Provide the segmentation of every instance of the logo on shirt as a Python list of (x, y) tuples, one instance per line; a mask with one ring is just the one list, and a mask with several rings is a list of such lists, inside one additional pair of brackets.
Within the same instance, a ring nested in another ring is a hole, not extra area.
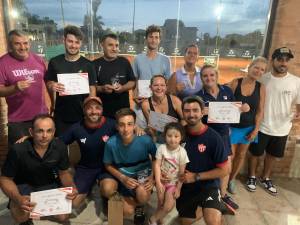
[(84, 138), (80, 139), (80, 141), (81, 143), (85, 144), (86, 140), (86, 138)]
[(290, 96), (292, 93), (292, 91), (288, 90), (284, 90), (283, 92), (282, 90), (282, 94), (286, 96)]
[(210, 196), (205, 200), (208, 201), (212, 201), (214, 199)]
[(13, 70), (12, 72), (15, 77), (22, 77), (20, 76), (29, 77), (34, 77), (34, 75), (42, 73), (40, 71), (36, 69), (32, 70), (24, 69), (16, 69), (18, 70)]
[(206, 150), (206, 146), (203, 144), (198, 144), (198, 150), (201, 154), (202, 153)]
[(104, 135), (103, 137), (102, 135), (102, 140), (103, 142), (107, 142), (109, 138), (109, 136), (108, 135)]

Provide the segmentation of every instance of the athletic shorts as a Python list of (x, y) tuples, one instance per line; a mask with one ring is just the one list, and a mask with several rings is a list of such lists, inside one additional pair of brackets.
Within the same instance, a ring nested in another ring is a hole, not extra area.
[(176, 206), (179, 216), (179, 217), (188, 218), (196, 218), (196, 213), (197, 207), (204, 208), (212, 208), (216, 209), (220, 211), (222, 207), (220, 190), (216, 188), (212, 188), (205, 190), (195, 190), (194, 184), (192, 183), (190, 184), (184, 184), (182, 187), (180, 196), (176, 201)]
[(136, 193), (135, 189), (128, 189), (125, 185), (112, 175), (110, 173), (106, 172), (102, 174), (101, 174), (99, 178), (100, 183), (103, 179), (109, 178), (115, 180), (118, 184), (118, 190), (117, 190), (122, 196), (127, 197), (131, 197), (135, 198), (136, 197)]
[(258, 143), (251, 143), (250, 147), (249, 148), (250, 153), (254, 156), (259, 156), (263, 155), (265, 151), (272, 156), (276, 157), (281, 158), (284, 156), (284, 152), (287, 139), (288, 136), (273, 136), (265, 134), (259, 131), (258, 136)]
[(254, 127), (255, 126), (248, 126), (250, 127), (241, 128), (231, 127), (231, 131), (230, 138), (231, 144), (249, 144), (253, 142), (256, 143), (258, 143), (258, 136), (256, 136), (254, 140), (248, 141), (248, 139), (246, 137), (253, 131)]
[(97, 180), (101, 176), (101, 172), (104, 172), (100, 169), (102, 168), (88, 168), (80, 165), (75, 167), (75, 172), (74, 181), (77, 188), (79, 194), (88, 194)]
[(228, 155), (232, 155), (231, 144), (230, 140), (230, 136), (226, 134), (227, 135), (221, 135), (221, 137), (223, 141), (225, 149), (225, 151), (227, 154)]

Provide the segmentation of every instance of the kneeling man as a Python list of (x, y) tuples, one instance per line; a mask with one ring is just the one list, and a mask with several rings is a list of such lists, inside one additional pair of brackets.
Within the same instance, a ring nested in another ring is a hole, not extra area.
[(123, 196), (124, 206), (124, 216), (131, 216), (135, 210), (134, 224), (143, 224), (145, 217), (142, 209), (142, 205), (149, 201), (153, 185), (152, 165), (155, 158), (156, 147), (151, 138), (147, 135), (141, 136), (136, 136), (134, 132), (136, 117), (135, 112), (128, 108), (123, 108), (116, 112), (117, 128), (118, 134), (110, 138), (106, 144), (105, 148), (103, 161), (106, 169), (109, 173), (105, 177), (104, 175), (100, 185), (103, 197), (109, 198), (117, 191)]
[[(22, 143), (12, 145), (11, 149), (7, 152), (9, 153), (2, 169), (2, 174), (0, 178), (0, 186), (3, 191), (10, 199), (9, 207), (13, 218), (19, 223), (28, 225), (33, 224), (29, 218), (29, 214), (33, 209), (35, 203), (30, 202), (30, 193), (32, 192), (46, 190), (61, 187), (73, 187), (72, 193), (67, 195), (67, 198), (72, 200), (77, 196), (77, 191), (71, 175), (68, 170), (69, 166), (69, 160), (66, 145), (58, 139), (54, 139), (55, 127), (54, 122), (51, 116), (45, 114), (36, 116), (33, 120), (32, 126), (29, 130), (32, 138), (29, 138)], [(67, 220), (68, 215), (59, 215), (54, 217), (60, 221)]]

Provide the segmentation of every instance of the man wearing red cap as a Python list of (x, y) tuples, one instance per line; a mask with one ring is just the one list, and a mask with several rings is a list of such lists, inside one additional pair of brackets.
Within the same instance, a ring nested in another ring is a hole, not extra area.
[(83, 107), (84, 119), (81, 121), (74, 124), (65, 132), (59, 137), (66, 144), (70, 144), (75, 141), (78, 143), (81, 154), (81, 159), (75, 167), (75, 172), (74, 181), (77, 187), (79, 194), (73, 202), (73, 206), (76, 208), (80, 207), (92, 187), (102, 174), (104, 169), (102, 161), (103, 157), (105, 144), (110, 137), (116, 133), (115, 125), (115, 121), (102, 115), (103, 111), (102, 102), (99, 97), (87, 97), (83, 103)]
[[(288, 67), (290, 59), (294, 57), (290, 49), (286, 47), (282, 47), (275, 50), (272, 55), (272, 61), (271, 59), (272, 68), (271, 72), (263, 75), (261, 81), (266, 86), (266, 93), (264, 111), (264, 117), (261, 123), (260, 130), (258, 134), (258, 144), (253, 143), (250, 145), (249, 176), (246, 185), (247, 189), (253, 193), (256, 189), (256, 183), (257, 179), (255, 175), (258, 163), (258, 158), (264, 154), (264, 151), (266, 151), (263, 174), (259, 180), (262, 185), (270, 194), (275, 195), (277, 194), (277, 190), (270, 179), (271, 172), (276, 158), (282, 158), (284, 155), (285, 146), (289, 132), (292, 126), (292, 122), (293, 118), (299, 118), (300, 114), (300, 80), (297, 76), (293, 75), (288, 72)], [(296, 112), (294, 115), (292, 108), (296, 103)]]

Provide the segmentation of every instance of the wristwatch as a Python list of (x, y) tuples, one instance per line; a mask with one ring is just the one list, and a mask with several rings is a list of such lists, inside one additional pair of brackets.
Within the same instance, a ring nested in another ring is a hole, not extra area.
[(197, 173), (196, 177), (195, 178), (196, 181), (199, 181), (200, 179), (200, 173)]

